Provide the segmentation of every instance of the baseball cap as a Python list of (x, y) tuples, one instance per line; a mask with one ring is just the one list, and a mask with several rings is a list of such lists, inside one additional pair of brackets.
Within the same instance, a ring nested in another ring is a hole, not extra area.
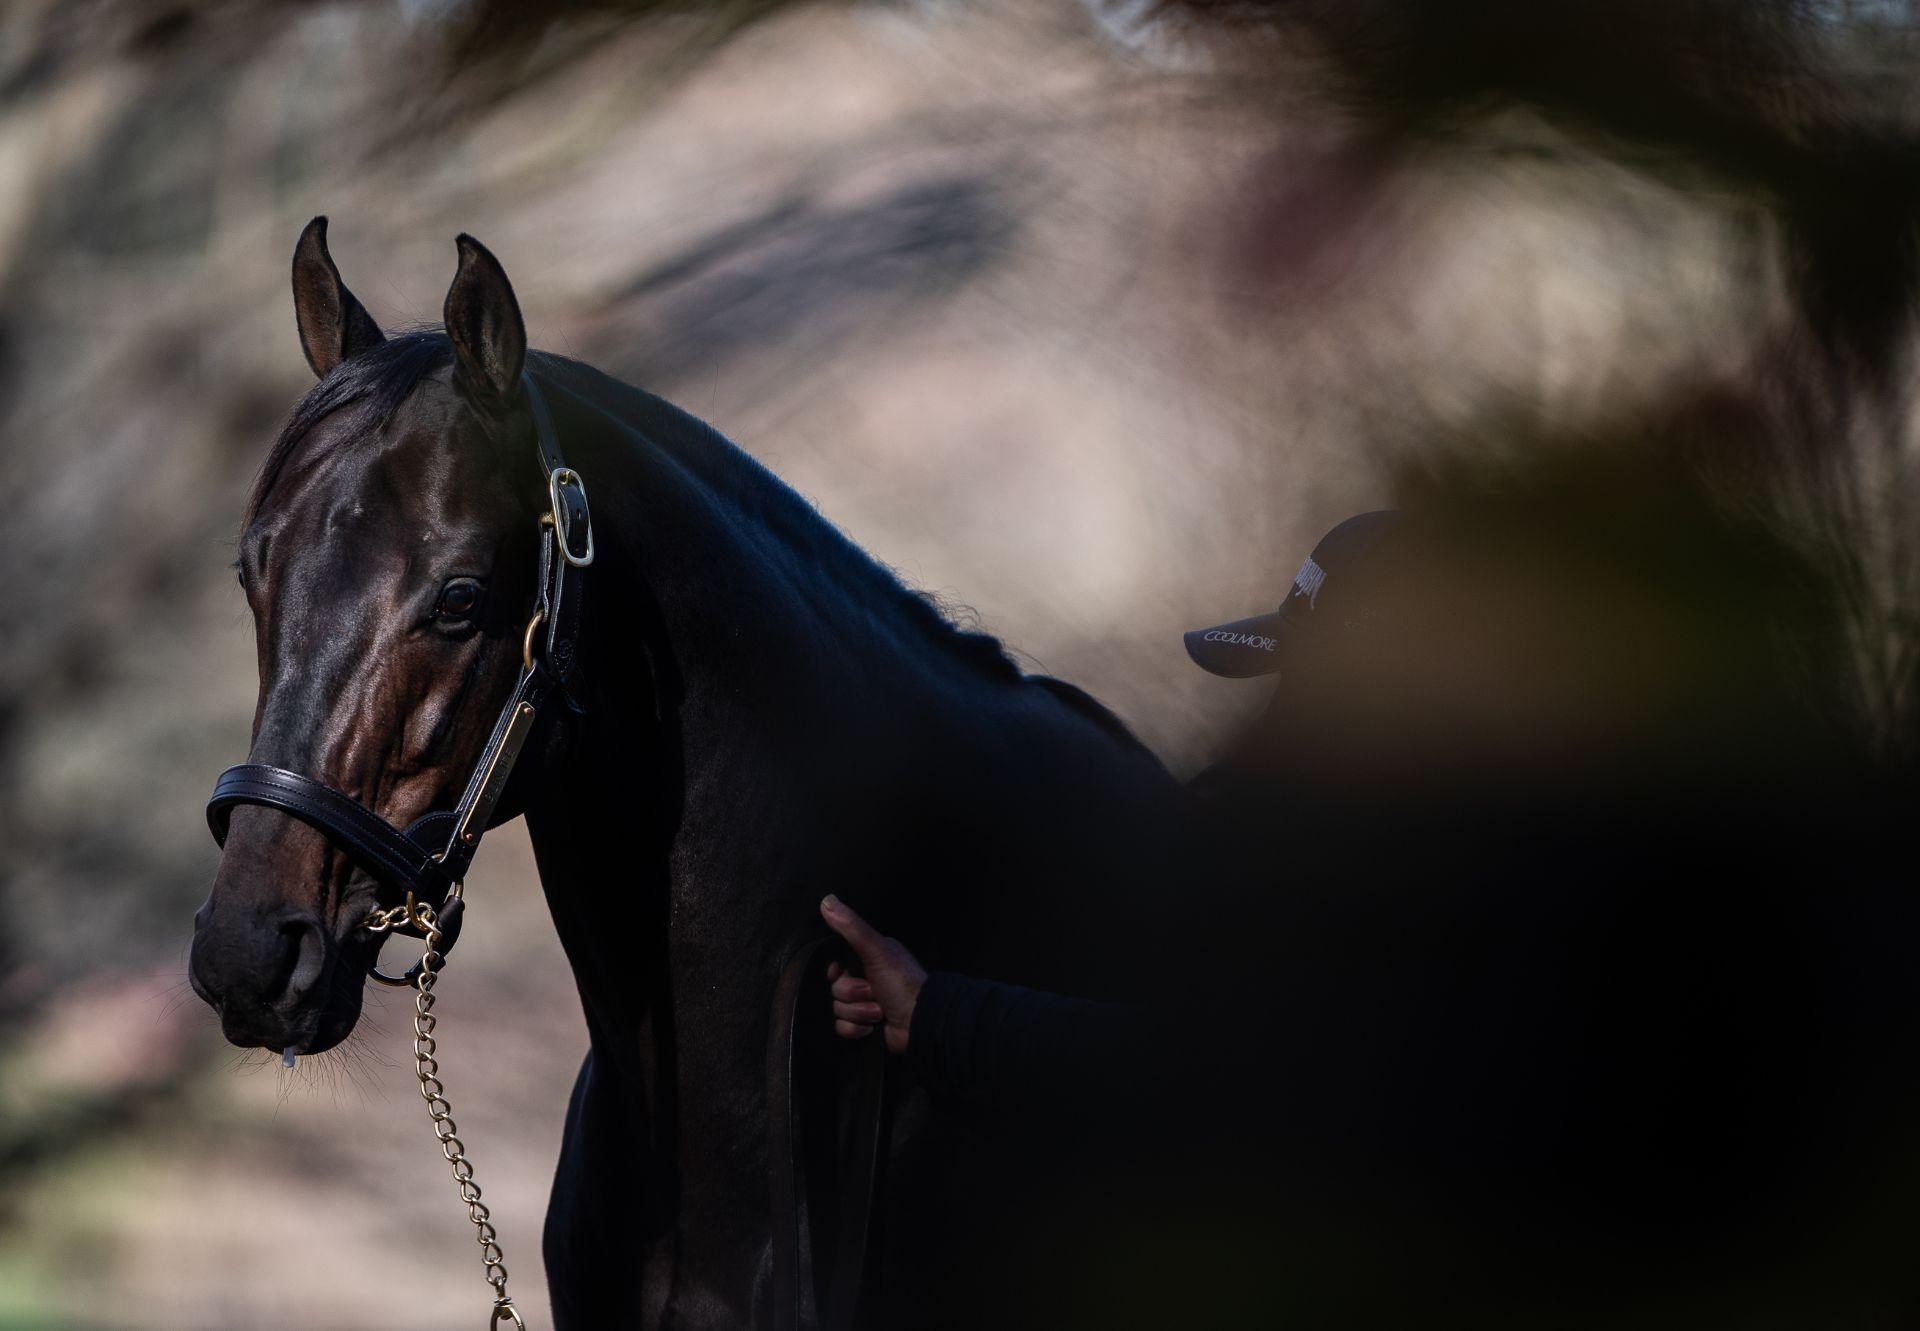
[(1350, 517), (1325, 534), (1299, 569), (1286, 596), (1276, 611), (1188, 632), (1184, 639), (1189, 654), (1198, 665), (1214, 674), (1231, 678), (1247, 678), (1274, 673), (1282, 667), (1286, 655), (1315, 639), (1389, 613), (1403, 522), (1396, 510), (1379, 510)]

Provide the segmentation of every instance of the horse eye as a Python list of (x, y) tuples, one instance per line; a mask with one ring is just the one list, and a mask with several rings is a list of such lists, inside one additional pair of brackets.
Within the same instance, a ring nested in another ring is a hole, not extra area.
[(481, 595), (481, 586), (471, 579), (455, 579), (444, 587), (435, 611), (436, 617), (446, 620), (464, 620), (469, 618), (479, 606)]

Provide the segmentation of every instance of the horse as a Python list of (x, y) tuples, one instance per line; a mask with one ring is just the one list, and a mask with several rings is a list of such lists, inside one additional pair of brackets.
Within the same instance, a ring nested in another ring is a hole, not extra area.
[[(301, 236), (292, 265), (296, 327), (316, 382), (269, 450), (245, 512), (236, 567), (256, 628), (260, 683), (248, 760), (356, 801), (372, 824), (402, 829), (488, 784), (460, 809), (478, 831), (524, 815), (551, 916), (576, 978), (590, 1041), (571, 1096), (542, 1243), (559, 1327), (732, 1327), (791, 1323), (776, 1303), (767, 1070), (774, 994), (785, 969), (824, 935), (816, 904), (830, 890), (943, 968), (1094, 996), (1129, 997), (1138, 959), (1112, 943), (1129, 889), (1155, 861), (1175, 783), (1121, 722), (1074, 685), (1023, 671), (995, 638), (958, 627), (720, 432), (658, 397), (570, 359), (529, 349), (517, 298), (497, 258), (463, 234), (442, 327), (386, 335), (342, 281), (318, 217)], [(189, 975), (235, 1045), (312, 1054), (352, 1032), (381, 940), (365, 921), (395, 898), (392, 883), (287, 796), (222, 809), (223, 855), (193, 934)], [(1032, 1274), (995, 1279), (1018, 1224), (1020, 1182), (962, 1115), (891, 1072), (866, 1316), (872, 1325), (978, 1325), (986, 1305)], [(503, 781), (467, 775), (503, 746), (492, 720), (536, 667), (537, 632), (563, 499), (548, 482), (570, 467), (582, 521), (591, 491), (590, 568), (574, 569), (565, 660)], [(567, 467), (536, 471), (534, 439), (562, 444)], [(819, 1095), (844, 1097), (844, 1067), (813, 1072)]]

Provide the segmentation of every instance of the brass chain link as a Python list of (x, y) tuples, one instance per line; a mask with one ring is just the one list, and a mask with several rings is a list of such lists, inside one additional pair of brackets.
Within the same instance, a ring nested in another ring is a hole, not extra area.
[[(408, 894), (403, 905), (373, 912), (364, 925), (378, 936), (411, 926), (420, 930), (425, 939), (425, 950), (414, 977), (413, 1051), (421, 1096), (427, 1105), (434, 1132), (452, 1172), (461, 1201), (465, 1203), (481, 1249), (485, 1281), (495, 1292), (489, 1331), (497, 1331), (508, 1322), (519, 1331), (525, 1331), (525, 1323), (507, 1291), (508, 1274), (503, 1252), (462, 1141), (439, 1075), (433, 989), (444, 955), (437, 950), (441, 938), (437, 911)], [(464, 885), (456, 883), (448, 900), (461, 896)]]

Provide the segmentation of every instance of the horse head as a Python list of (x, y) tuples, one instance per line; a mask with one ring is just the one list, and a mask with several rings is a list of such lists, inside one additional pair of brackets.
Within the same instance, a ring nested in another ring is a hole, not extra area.
[[(327, 248), (325, 218), (315, 218), (300, 238), (292, 267), (300, 343), (319, 381), (297, 408), (267, 458), (239, 542), (239, 578), (255, 623), (260, 682), (248, 761), (309, 775), (401, 827), (431, 810), (451, 808), (487, 740), (493, 716), (514, 687), (535, 590), (539, 514), (527, 435), (532, 427), (519, 386), (526, 339), (515, 297), (497, 260), (475, 240), (459, 237), (459, 266), (444, 306), (446, 331), (386, 337), (341, 279)], [(360, 926), (387, 893), (374, 874), (316, 827), (278, 809), (245, 804), (232, 810), (212, 894), (197, 915), (189, 971), (196, 992), (219, 1011), (226, 1036), (236, 1045), (318, 1052), (339, 1043), (354, 1027), (380, 940)]]

